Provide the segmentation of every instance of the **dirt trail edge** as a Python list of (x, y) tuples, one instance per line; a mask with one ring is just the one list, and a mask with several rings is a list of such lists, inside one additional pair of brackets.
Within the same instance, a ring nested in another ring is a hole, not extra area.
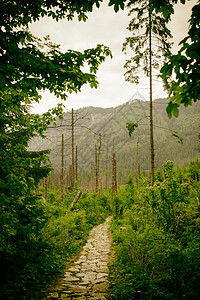
[(109, 223), (112, 217), (108, 217), (104, 223), (94, 227), (91, 231), (89, 235), (88, 240), (86, 244), (83, 248), (77, 261), (68, 269), (66, 271), (63, 277), (58, 284), (44, 299), (106, 299), (107, 295), (107, 290), (109, 286), (108, 278), (109, 270), (108, 266), (111, 258), (110, 256), (111, 244), (111, 235), (109, 229)]

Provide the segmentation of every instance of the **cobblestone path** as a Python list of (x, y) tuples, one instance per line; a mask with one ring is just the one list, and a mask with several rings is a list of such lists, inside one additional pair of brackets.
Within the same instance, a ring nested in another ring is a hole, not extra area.
[(112, 219), (109, 216), (104, 223), (97, 226), (92, 229), (89, 235), (87, 243), (83, 248), (77, 261), (65, 272), (64, 276), (57, 286), (51, 291), (45, 299), (106, 299), (107, 291), (109, 284), (107, 279), (109, 272), (108, 263), (109, 265), (110, 258), (111, 236), (109, 230), (109, 221)]

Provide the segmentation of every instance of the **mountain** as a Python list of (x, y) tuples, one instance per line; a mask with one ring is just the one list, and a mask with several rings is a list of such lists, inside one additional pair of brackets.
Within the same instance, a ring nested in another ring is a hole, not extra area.
[[(149, 172), (150, 166), (149, 123), (149, 102), (135, 99), (129, 101), (122, 105), (112, 108), (87, 107), (74, 111), (74, 116), (75, 144), (78, 150), (78, 162), (79, 178), (94, 178), (95, 144), (99, 144), (99, 134), (101, 134), (102, 140), (100, 159), (100, 168), (102, 175), (106, 168), (110, 177), (113, 148), (116, 154), (118, 177), (119, 183), (124, 183), (127, 179), (128, 174), (131, 172), (135, 175), (136, 157), (136, 149), (138, 141), (138, 157), (141, 170), (145, 175)], [(187, 166), (191, 160), (199, 157), (198, 147), (200, 146), (198, 137), (200, 122), (200, 103), (198, 102), (187, 108), (181, 107), (179, 117), (175, 118), (169, 119), (166, 112), (166, 107), (169, 99), (158, 99), (153, 102), (154, 129), (155, 163), (155, 168), (161, 168), (164, 161), (168, 159), (174, 161), (175, 167), (179, 167)], [(71, 112), (66, 112), (62, 121), (58, 121), (57, 126), (48, 129), (45, 140), (38, 138), (31, 141), (30, 146), (31, 150), (51, 149), (51, 160), (54, 168), (59, 172), (61, 165), (61, 146), (62, 134), (64, 134), (64, 158), (66, 171), (71, 164)], [(139, 122), (138, 126), (130, 138), (126, 125), (127, 122)], [(183, 139), (183, 144), (179, 143), (179, 139), (173, 135), (174, 132)]]

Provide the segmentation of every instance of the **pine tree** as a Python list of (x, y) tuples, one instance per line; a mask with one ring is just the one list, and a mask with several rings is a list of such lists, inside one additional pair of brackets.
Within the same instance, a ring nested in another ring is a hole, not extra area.
[[(168, 40), (171, 36), (170, 32), (166, 26), (166, 19), (153, 11), (152, 0), (147, 1), (145, 0), (139, 1), (137, 0), (129, 2), (128, 6), (130, 10), (128, 15), (134, 14), (134, 18), (130, 22), (128, 28), (132, 35), (131, 37), (128, 37), (123, 45), (123, 51), (126, 51), (129, 47), (133, 52), (134, 56), (127, 60), (125, 64), (126, 71), (125, 76), (126, 80), (138, 84), (141, 77), (137, 74), (143, 71), (145, 75), (149, 77), (150, 111), (150, 151), (151, 173), (151, 186), (154, 182), (154, 149), (153, 126), (153, 102), (152, 79), (152, 69), (160, 69), (163, 64), (163, 57), (169, 56), (171, 45)], [(128, 129), (133, 128), (132, 133), (137, 124), (135, 123), (129, 123)], [(153, 40), (156, 42), (156, 47), (151, 45)]]

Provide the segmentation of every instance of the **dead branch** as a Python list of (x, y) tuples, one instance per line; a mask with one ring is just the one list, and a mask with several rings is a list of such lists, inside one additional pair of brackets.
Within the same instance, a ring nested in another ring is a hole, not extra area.
[(77, 203), (82, 193), (82, 191), (78, 191), (78, 192), (70, 206), (68, 210), (68, 213), (72, 207)]

